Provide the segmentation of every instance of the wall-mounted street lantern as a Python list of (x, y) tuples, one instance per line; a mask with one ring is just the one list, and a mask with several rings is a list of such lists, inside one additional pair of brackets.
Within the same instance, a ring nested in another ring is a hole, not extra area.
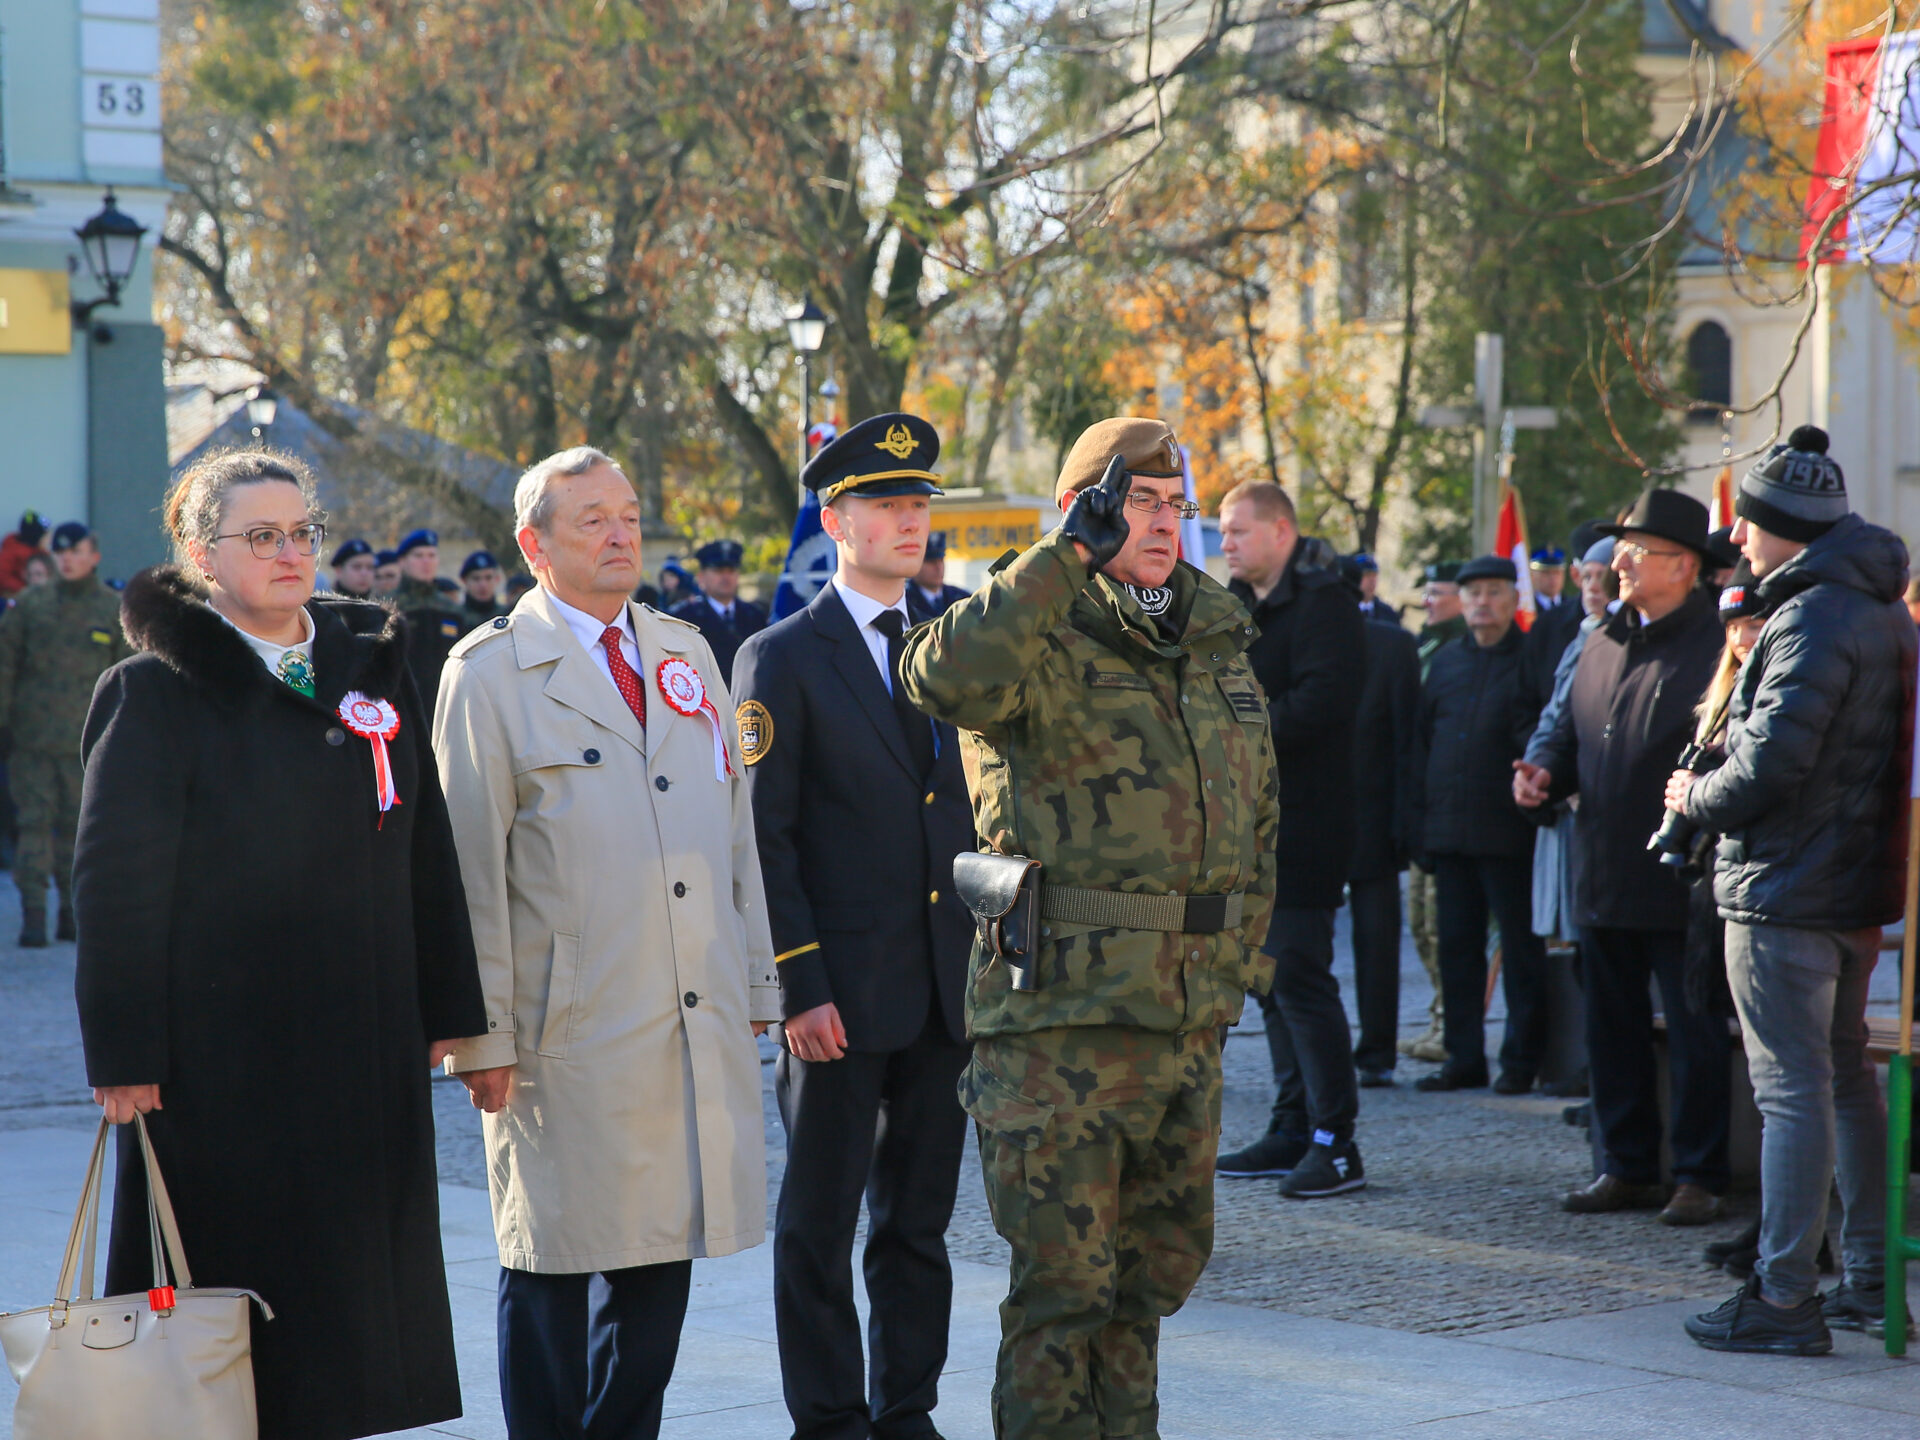
[(146, 228), (118, 208), (114, 192), (110, 187), (105, 194), (103, 208), (76, 231), (90, 274), (105, 293), (91, 300), (71, 302), (74, 324), (84, 327), (94, 311), (104, 305), (118, 305), (123, 288), (134, 270)]
[[(802, 368), (802, 410), (799, 445), (799, 469), (804, 470), (809, 458), (808, 436), (811, 426), (810, 416), (812, 395), (810, 372), (811, 357), (823, 347), (827, 316), (816, 307), (809, 296), (801, 304), (790, 309), (786, 319), (791, 344), (796, 352)], [(801, 486), (800, 500), (804, 503), (806, 490)]]
[(277, 415), (278, 397), (267, 385), (263, 384), (255, 387), (249, 394), (246, 404), (248, 419), (252, 429), (253, 438), (257, 441), (261, 439), (263, 431), (271, 427)]

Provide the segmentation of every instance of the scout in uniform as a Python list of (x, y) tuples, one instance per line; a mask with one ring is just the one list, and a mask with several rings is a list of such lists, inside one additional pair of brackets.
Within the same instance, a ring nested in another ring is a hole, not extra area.
[(47, 893), (50, 879), (60, 890), (56, 939), (76, 939), (70, 889), (82, 783), (81, 734), (99, 675), (132, 653), (119, 624), (120, 597), (96, 575), (100, 558), (97, 543), (85, 525), (69, 521), (53, 530), (50, 546), (59, 577), (54, 583), (27, 588), (0, 619), (0, 727), (10, 732), (14, 743), (7, 774), (20, 821), (14, 876), (21, 897), (23, 921), (18, 943), (29, 948), (47, 945)]
[(902, 673), (910, 700), (957, 727), (985, 856), (962, 857), (958, 887), (981, 922), (970, 967), (966, 1020), (976, 1045), (960, 1090), (977, 1132), (993, 1221), (1014, 1252), (993, 1396), (996, 1436), (1059, 1440), (1156, 1434), (1158, 1322), (1183, 1304), (1210, 1256), (1221, 1095), (1219, 1028), (1239, 1019), (1247, 992), (1269, 988), (1274, 962), (1260, 952), (1274, 897), (1278, 788), (1265, 700), (1243, 653), (1254, 633), (1247, 611), (1222, 585), (1178, 559), (1178, 519), (1186, 510), (1176, 437), (1159, 421), (1125, 418), (1100, 421), (1076, 441), (1055, 488), (1066, 520), (976, 592), (909, 636)]
[(714, 654), (730, 686), (734, 659), (744, 641), (765, 628), (769, 617), (762, 607), (738, 597), (740, 567), (743, 557), (743, 546), (736, 540), (716, 540), (696, 549), (699, 594), (674, 606), (669, 614), (698, 627)]
[[(966, 1063), (964, 993), (973, 926), (951, 883), (954, 855), (975, 849), (972, 813), (954, 729), (911, 708), (898, 679), (910, 581), (920, 568), (940, 440), (919, 417), (889, 413), (855, 425), (813, 457), (801, 480), (822, 499), (822, 527), (838, 548), (838, 572), (806, 608), (745, 641), (735, 664), (734, 696), (781, 986), (785, 1047), (776, 1064), (776, 1093), (789, 1144), (775, 1227), (775, 1309), (785, 1396), (797, 1435), (811, 1437), (927, 1437), (947, 1349), (952, 1281), (944, 1237), (954, 1205), (967, 1125), (955, 1084)], [(850, 1262), (863, 1193), (871, 1217), (863, 1270), (871, 1307), (872, 1377), (868, 1385)]]

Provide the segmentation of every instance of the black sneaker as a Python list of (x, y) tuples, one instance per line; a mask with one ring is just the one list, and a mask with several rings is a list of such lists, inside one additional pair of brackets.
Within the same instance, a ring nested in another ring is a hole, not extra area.
[[(1886, 1298), (1884, 1289), (1865, 1290), (1856, 1288), (1845, 1280), (1821, 1297), (1823, 1317), (1830, 1328), (1861, 1332), (1876, 1337), (1884, 1337)], [(1910, 1339), (1914, 1333), (1915, 1327), (1910, 1313), (1907, 1328)]]
[(1781, 1308), (1760, 1299), (1758, 1276), (1750, 1277), (1735, 1295), (1712, 1311), (1690, 1317), (1684, 1323), (1685, 1332), (1701, 1346), (1714, 1351), (1814, 1356), (1832, 1352), (1832, 1337), (1822, 1311), (1821, 1296), (1814, 1294), (1791, 1308)]
[(1279, 1193), (1283, 1198), (1300, 1199), (1323, 1198), (1364, 1188), (1367, 1183), (1361, 1157), (1356, 1144), (1351, 1140), (1337, 1147), (1317, 1139), (1305, 1156), (1279, 1185)]
[(1311, 1148), (1311, 1142), (1305, 1138), (1272, 1132), (1240, 1150), (1220, 1155), (1216, 1161), (1216, 1174), (1226, 1178), (1285, 1177), (1296, 1167)]

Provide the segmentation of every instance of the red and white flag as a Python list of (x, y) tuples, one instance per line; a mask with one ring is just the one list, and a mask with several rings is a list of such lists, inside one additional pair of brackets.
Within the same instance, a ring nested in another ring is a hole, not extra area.
[(1709, 519), (1708, 526), (1710, 531), (1728, 527), (1734, 523), (1732, 466), (1725, 466), (1714, 479), (1709, 505)]
[(1496, 554), (1510, 558), (1515, 567), (1520, 597), (1516, 620), (1522, 630), (1529, 630), (1535, 618), (1537, 610), (1530, 572), (1530, 555), (1524, 514), (1517, 491), (1509, 485), (1499, 512), (1494, 549)]
[[(1916, 186), (1920, 166), (1920, 32), (1910, 31), (1837, 43), (1828, 47), (1824, 96), (1801, 245), (1801, 261), (1904, 263), (1914, 258), (1920, 231)], [(1809, 255), (1822, 224), (1849, 204), (1853, 207), (1836, 220), (1818, 257)]]

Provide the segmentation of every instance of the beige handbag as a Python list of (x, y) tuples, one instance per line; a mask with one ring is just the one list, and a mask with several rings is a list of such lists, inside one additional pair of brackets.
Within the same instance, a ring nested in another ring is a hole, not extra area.
[(182, 1249), (174, 1214), (142, 1117), (135, 1117), (146, 1168), (154, 1286), (147, 1294), (93, 1299), (95, 1248), (109, 1125), (102, 1119), (51, 1306), (0, 1316), (0, 1346), (20, 1387), (14, 1414), (14, 1440), (256, 1440), (257, 1429), (247, 1304), (255, 1302), (270, 1321), (271, 1309), (251, 1290), (195, 1290)]

